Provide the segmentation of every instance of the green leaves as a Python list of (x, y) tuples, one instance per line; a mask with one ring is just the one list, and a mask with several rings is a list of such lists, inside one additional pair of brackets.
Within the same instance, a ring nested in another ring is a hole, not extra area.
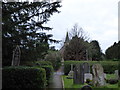
[(113, 45), (108, 48), (107, 49), (105, 52), (107, 60), (108, 59), (117, 59), (115, 60), (120, 59), (120, 40), (117, 44), (115, 41), (114, 45)]
[[(50, 38), (53, 36), (50, 34), (46, 35), (48, 34), (39, 31), (48, 30), (52, 30), (52, 28), (48, 26), (45, 25), (49, 19), (51, 15), (56, 12), (60, 12), (57, 9), (61, 7), (60, 2), (56, 1), (51, 3), (43, 0), (44, 1), (38, 2), (30, 2), (32, 3), (26, 2), (2, 2), (2, 26), (3, 32), (2, 37), (4, 42), (3, 43), (3, 62), (7, 61), (5, 60), (7, 59), (8, 61), (12, 60), (12, 52), (14, 48), (16, 45), (20, 45), (22, 53), (21, 59), (22, 61), (29, 60), (35, 60), (38, 58), (43, 58), (49, 48), (48, 40), (49, 41), (56, 42), (58, 42)], [(31, 59), (29, 57), (30, 55)], [(37, 48), (36, 46), (37, 43)], [(33, 54), (34, 52), (34, 56)], [(8, 58), (6, 58), (7, 56)]]

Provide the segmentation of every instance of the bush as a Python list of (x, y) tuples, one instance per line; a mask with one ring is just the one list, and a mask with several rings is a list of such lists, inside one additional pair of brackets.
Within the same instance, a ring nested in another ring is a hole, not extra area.
[(35, 62), (35, 65), (34, 66), (38, 68), (44, 68), (46, 72), (46, 76), (47, 84), (48, 85), (54, 70), (53, 69), (52, 63), (48, 61), (39, 61)]
[(65, 75), (69, 75), (68, 74), (71, 68), (70, 67), (70, 66), (72, 63), (74, 68), (75, 66), (75, 64), (80, 64), (85, 62), (89, 63), (90, 67), (90, 72), (92, 72), (92, 68), (91, 68), (93, 64), (97, 64), (98, 63), (102, 65), (104, 69), (104, 72), (108, 74), (114, 73), (114, 71), (118, 69), (118, 61), (65, 61), (64, 64), (64, 71)]
[(52, 65), (52, 63), (48, 61), (31, 61), (33, 62), (28, 61), (26, 62), (21, 66), (28, 66), (32, 67), (37, 65), (41, 66), (46, 65)]
[(50, 61), (52, 64), (55, 71), (59, 69), (61, 65), (61, 58), (62, 58), (60, 54), (61, 53), (54, 51), (56, 52), (49, 52), (48, 55), (46, 55), (45, 59), (46, 61)]
[(49, 84), (51, 77), (53, 74), (53, 67), (50, 65), (45, 65), (47, 66), (42, 66), (42, 69), (43, 67), (46, 71), (46, 75), (47, 85)]
[(26, 65), (29, 66), (39, 68), (44, 68), (46, 72), (46, 78), (47, 84), (48, 86), (52, 73), (53, 75), (53, 67), (51, 62), (47, 61), (35, 61), (33, 62), (26, 62)]
[(120, 88), (120, 81), (119, 79), (118, 85)]
[(37, 61), (33, 63), (35, 63), (35, 65), (43, 66), (46, 65), (52, 65), (52, 63), (48, 61)]
[(110, 79), (106, 81), (107, 83), (114, 84), (118, 83), (118, 80), (116, 79)]
[(5, 67), (7, 68), (3, 68), (2, 72), (3, 76), (2, 78), (3, 78), (2, 82), (3, 80), (2, 85), (3, 89), (11, 88), (11, 89), (13, 88), (18, 90), (22, 90), (24, 88), (37, 88), (35, 89), (45, 88), (46, 84), (46, 74), (44, 69), (43, 68), (29, 67)]

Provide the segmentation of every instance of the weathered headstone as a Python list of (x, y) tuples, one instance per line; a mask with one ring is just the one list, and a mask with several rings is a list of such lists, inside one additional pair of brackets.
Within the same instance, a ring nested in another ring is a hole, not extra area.
[(74, 74), (73, 69), (73, 64), (71, 64), (71, 69), (69, 73), (68, 74), (68, 79), (73, 79), (73, 72)]
[(100, 86), (104, 86), (106, 84), (105, 80), (103, 66), (102, 68), (101, 64), (95, 64), (92, 66), (93, 76), (93, 85), (97, 87)]
[(89, 63), (85, 62), (84, 64), (83, 62), (84, 72), (85, 73), (90, 73), (90, 67)]
[(84, 76), (84, 81), (86, 82), (87, 79), (92, 80), (93, 76), (92, 78), (92, 74), (88, 73), (85, 73)]
[(117, 80), (119, 78), (118, 71), (119, 70), (115, 70), (115, 73), (114, 73)]
[(84, 84), (84, 65), (82, 64), (80, 64), (80, 84)]
[(104, 73), (104, 78), (107, 79), (106, 73)]
[(20, 46), (19, 48), (18, 44), (13, 52), (12, 65), (13, 66), (19, 66), (20, 62), (20, 56), (21, 52), (20, 51)]
[(73, 80), (74, 84), (84, 84), (84, 69), (83, 64), (77, 64), (74, 69), (74, 73)]

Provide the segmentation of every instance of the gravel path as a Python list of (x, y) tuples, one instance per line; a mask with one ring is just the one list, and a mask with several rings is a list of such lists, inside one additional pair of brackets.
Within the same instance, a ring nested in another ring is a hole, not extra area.
[(54, 88), (52, 89), (56, 88), (60, 88), (58, 89), (61, 90), (63, 89), (62, 77), (60, 76), (63, 75), (63, 67), (61, 66), (59, 70), (56, 72), (54, 72), (53, 77), (53, 79), (50, 85), (49, 84), (49, 88)]

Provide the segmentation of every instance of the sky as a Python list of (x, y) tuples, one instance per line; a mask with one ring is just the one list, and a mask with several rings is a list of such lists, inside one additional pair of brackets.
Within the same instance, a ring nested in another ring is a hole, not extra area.
[[(53, 39), (62, 40), (64, 40), (67, 31), (69, 32), (74, 25), (75, 24), (77, 23), (80, 26), (78, 27), (82, 27), (85, 32), (89, 35), (90, 40), (89, 41), (93, 40), (97, 40), (99, 42), (102, 52), (104, 53), (107, 48), (114, 44), (114, 42), (118, 42), (118, 4), (119, 0), (62, 0), (62, 4), (61, 2), (62, 7), (60, 8), (59, 9), (60, 13), (55, 13), (51, 16), (50, 20), (47, 24), (47, 26), (49, 26), (53, 28), (53, 30), (46, 33), (54, 34), (53, 35)], [(60, 49), (61, 47), (61, 43), (57, 44), (53, 44), (50, 46), (55, 46), (56, 49)]]

